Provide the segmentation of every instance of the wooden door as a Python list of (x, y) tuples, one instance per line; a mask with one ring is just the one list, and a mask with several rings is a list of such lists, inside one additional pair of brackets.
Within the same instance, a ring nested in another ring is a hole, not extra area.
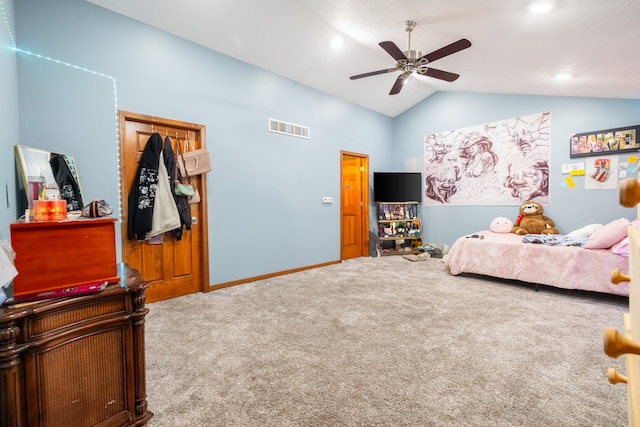
[(123, 261), (140, 272), (143, 280), (151, 283), (147, 293), (147, 303), (162, 300), (201, 291), (208, 290), (208, 260), (206, 175), (191, 177), (191, 182), (200, 192), (202, 202), (190, 205), (193, 222), (190, 231), (184, 230), (181, 240), (177, 240), (168, 233), (161, 244), (150, 244), (146, 241), (129, 240), (127, 236), (128, 212), (128, 197), (137, 172), (139, 160), (148, 140), (152, 133), (157, 132), (164, 138), (168, 135), (172, 140), (174, 153), (177, 149), (177, 141), (183, 144), (187, 135), (194, 148), (205, 147), (205, 127), (200, 125), (126, 112), (119, 112), (120, 136), (120, 163), (121, 193), (123, 210), (122, 215)]
[(341, 152), (341, 260), (369, 255), (369, 229), (368, 206), (368, 156), (353, 153)]

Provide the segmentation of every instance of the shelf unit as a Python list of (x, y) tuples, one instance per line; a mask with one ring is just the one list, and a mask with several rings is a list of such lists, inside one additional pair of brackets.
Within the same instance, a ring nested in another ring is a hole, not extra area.
[(422, 245), (421, 222), (418, 210), (419, 206), (419, 202), (378, 202), (378, 235), (380, 242), (380, 249), (381, 255), (391, 255), (414, 254), (419, 253), (418, 247)]

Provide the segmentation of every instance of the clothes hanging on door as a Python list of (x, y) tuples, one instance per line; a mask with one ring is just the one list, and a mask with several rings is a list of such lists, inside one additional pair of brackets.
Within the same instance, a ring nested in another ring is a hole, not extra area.
[(149, 238), (180, 227), (181, 221), (173, 197), (172, 184), (169, 180), (169, 176), (163, 154), (163, 144), (161, 136), (157, 133), (152, 133), (142, 153), (134, 181), (131, 187), (128, 200), (128, 239), (145, 240)]
[(132, 240), (144, 240), (147, 233), (152, 229), (152, 218), (158, 179), (158, 173), (159, 161), (162, 149), (162, 140), (160, 134), (154, 133), (149, 138), (141, 156), (135, 178), (130, 191), (128, 202), (128, 238)]
[[(191, 229), (191, 215), (188, 198), (182, 197), (178, 197), (172, 190), (173, 197), (179, 213), (181, 222), (180, 227), (171, 231), (171, 233), (178, 241), (181, 240), (184, 227), (187, 231)], [(169, 174), (169, 179), (172, 184), (181, 179), (179, 170), (177, 169), (176, 160), (172, 147), (171, 137), (167, 136), (165, 138), (163, 153), (163, 157)], [(181, 142), (177, 141), (178, 145)]]
[(173, 195), (173, 184), (170, 180), (163, 156), (159, 159), (158, 176), (158, 182), (156, 192), (156, 196), (153, 208), (152, 219), (152, 227), (146, 236), (147, 240), (181, 227), (181, 220)]

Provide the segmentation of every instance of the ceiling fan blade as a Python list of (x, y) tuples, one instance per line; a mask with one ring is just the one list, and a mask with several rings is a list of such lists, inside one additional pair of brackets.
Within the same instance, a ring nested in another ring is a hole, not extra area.
[(390, 68), (392, 69), (387, 69), (370, 72), (352, 76), (351, 75), (350, 79), (353, 80), (365, 77), (388, 73), (400, 70), (397, 68)]
[(439, 79), (444, 80), (448, 82), (452, 82), (458, 79), (461, 75), (453, 73), (433, 68), (422, 67), (416, 70), (419, 74)]
[(434, 62), (434, 61), (462, 50), (467, 48), (471, 46), (471, 42), (466, 39), (461, 39), (457, 41), (425, 55), (418, 59), (417, 63), (418, 62), (423, 59), (427, 59), (427, 63)]
[(401, 90), (405, 83), (407, 78), (409, 77), (411, 73), (409, 72), (405, 72), (399, 76), (398, 77), (395, 82), (390, 92), (389, 91), (389, 95), (393, 95), (398, 94)]
[(405, 55), (398, 47), (394, 42), (390, 41), (383, 41), (378, 44), (390, 55), (397, 61), (403, 60), (407, 61), (407, 57)]

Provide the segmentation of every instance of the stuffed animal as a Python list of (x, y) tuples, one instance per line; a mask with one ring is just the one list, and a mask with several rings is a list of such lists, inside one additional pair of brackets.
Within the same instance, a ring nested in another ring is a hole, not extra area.
[(512, 233), (520, 235), (533, 234), (559, 234), (559, 231), (555, 227), (554, 222), (548, 217), (543, 215), (543, 206), (539, 203), (532, 201), (526, 201), (521, 205), (519, 210), (520, 214), (511, 231)]
[(490, 231), (497, 233), (510, 233), (513, 227), (513, 223), (510, 219), (503, 217), (496, 217), (490, 224)]

